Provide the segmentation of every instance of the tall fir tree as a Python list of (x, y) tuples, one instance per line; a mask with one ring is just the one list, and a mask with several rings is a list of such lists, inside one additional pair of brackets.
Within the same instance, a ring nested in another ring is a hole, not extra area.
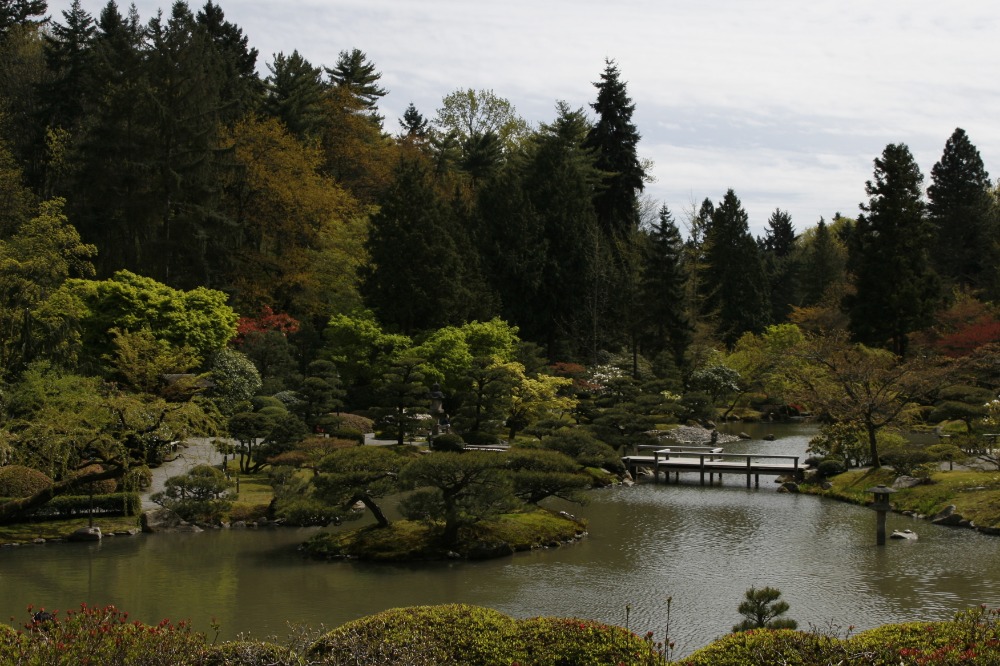
[(687, 282), (687, 272), (684, 266), (684, 244), (679, 231), (667, 206), (663, 205), (659, 211), (656, 222), (646, 234), (640, 280), (640, 304), (644, 314), (640, 341), (644, 354), (651, 358), (664, 351), (669, 351), (675, 366), (680, 369), (684, 364), (686, 351), (692, 340), (693, 328), (689, 319), (686, 301)]
[(223, 70), (221, 77), (221, 119), (229, 125), (251, 111), (256, 110), (262, 100), (264, 89), (263, 83), (256, 73), (258, 50), (249, 46), (249, 40), (240, 27), (226, 20), (223, 10), (220, 6), (209, 0), (199, 12), (196, 17), (197, 22), (208, 36), (220, 60), (220, 64)]
[(990, 180), (978, 150), (971, 142), (963, 129), (957, 128), (946, 143), (941, 159), (932, 167), (931, 176), (932, 183), (927, 189), (928, 209), (935, 233), (933, 260), (941, 278), (949, 284), (975, 290), (996, 288), (996, 266), (1000, 261), (997, 242), (998, 220), (990, 192)]
[(69, 9), (63, 12), (64, 23), (52, 22), (50, 33), (46, 35), (45, 52), (47, 65), (55, 77), (44, 93), (45, 102), (48, 109), (46, 121), (49, 127), (58, 127), (72, 132), (83, 117), (87, 98), (94, 93), (92, 41), (96, 30), (94, 18), (83, 9), (80, 0), (74, 0)]
[(264, 111), (270, 115), (278, 119), (296, 136), (301, 139), (315, 139), (320, 135), (323, 118), (323, 104), (324, 92), (327, 86), (322, 79), (322, 69), (312, 65), (295, 50), (289, 55), (278, 52), (268, 66), (270, 74), (265, 80), (265, 88)]
[(841, 253), (837, 246), (837, 241), (830, 227), (821, 217), (802, 250), (802, 262), (798, 265), (801, 305), (806, 306), (815, 306), (822, 301), (829, 288), (841, 278), (844, 268)]
[(850, 330), (856, 341), (872, 346), (885, 346), (899, 356), (906, 355), (910, 333), (929, 324), (939, 300), (939, 281), (932, 268), (930, 251), (934, 238), (934, 231), (921, 196), (922, 175), (906, 144), (889, 144), (875, 162), (874, 179), (866, 182), (869, 203), (860, 205), (862, 212), (848, 239), (848, 267), (853, 276), (855, 293), (845, 296), (844, 305), (850, 320)]
[(591, 106), (597, 115), (597, 120), (588, 134), (585, 146), (595, 151), (597, 168), (604, 172), (601, 188), (595, 196), (594, 203), (602, 228), (609, 238), (627, 238), (638, 227), (639, 217), (638, 195), (644, 188), (645, 171), (638, 157), (637, 150), (640, 135), (631, 118), (636, 107), (627, 92), (626, 83), (621, 80), (618, 66), (611, 60), (606, 60), (606, 65), (600, 81), (594, 84), (598, 92), (597, 99)]
[(714, 321), (716, 333), (720, 340), (731, 347), (744, 332), (760, 333), (770, 321), (767, 280), (759, 247), (749, 231), (748, 216), (731, 188), (714, 211), (705, 239), (705, 262), (701, 275), (704, 313)]
[(0, 0), (0, 41), (4, 38), (11, 29), (20, 26), (33, 26), (47, 21), (45, 14), (47, 10), (47, 0)]
[(798, 289), (797, 280), (798, 274), (795, 250), (797, 238), (791, 217), (786, 211), (776, 209), (769, 218), (765, 236), (761, 243), (761, 247), (768, 280), (769, 298), (771, 305), (771, 321), (776, 322), (784, 322), (798, 298)]

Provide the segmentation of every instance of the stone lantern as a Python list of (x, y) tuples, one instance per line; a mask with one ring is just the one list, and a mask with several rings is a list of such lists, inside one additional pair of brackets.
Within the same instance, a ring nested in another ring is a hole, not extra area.
[(889, 495), (897, 491), (884, 485), (880, 485), (865, 490), (874, 494), (874, 500), (871, 506), (877, 513), (876, 538), (877, 545), (881, 546), (885, 544), (886, 538), (885, 532), (886, 514), (891, 508), (889, 501)]

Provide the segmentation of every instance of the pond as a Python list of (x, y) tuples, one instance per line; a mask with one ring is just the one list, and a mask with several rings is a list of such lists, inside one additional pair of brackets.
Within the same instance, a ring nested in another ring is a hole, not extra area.
[[(115, 604), (143, 622), (191, 618), (197, 630), (209, 631), (214, 617), (226, 639), (245, 632), (256, 637), (285, 636), (289, 622), (329, 627), (392, 607), (459, 602), (488, 606), (518, 617), (545, 615), (587, 617), (624, 626), (629, 605), (629, 627), (640, 634), (652, 629), (660, 639), (667, 626), (667, 597), (671, 598), (670, 634), (680, 657), (724, 634), (740, 619), (735, 609), (747, 587), (777, 586), (791, 606), (788, 615), (805, 627), (867, 628), (890, 622), (950, 618), (956, 611), (982, 603), (1000, 607), (1000, 540), (967, 530), (940, 527), (890, 513), (887, 529), (911, 529), (919, 533), (918, 541), (891, 541), (884, 547), (874, 546), (875, 515), (868, 509), (809, 496), (777, 494), (771, 478), (762, 477), (760, 490), (747, 490), (742, 476), (727, 476), (723, 486), (699, 487), (697, 475), (681, 476), (681, 485), (650, 484), (594, 491), (587, 506), (564, 508), (589, 519), (589, 537), (574, 545), (525, 553), (494, 561), (396, 565), (308, 561), (295, 549), (313, 530), (224, 530), (193, 534), (165, 534), (107, 538), (100, 544), (50, 544), (0, 549), (0, 619), (23, 622), (28, 604), (65, 609), (87, 604)], [(740, 426), (755, 438), (774, 432), (776, 442), (754, 440), (726, 446), (727, 450), (803, 454), (812, 428), (800, 425)]]

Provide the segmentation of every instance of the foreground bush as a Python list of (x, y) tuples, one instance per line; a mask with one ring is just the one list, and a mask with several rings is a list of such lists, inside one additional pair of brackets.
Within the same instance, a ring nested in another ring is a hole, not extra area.
[(517, 620), (493, 610), (469, 605), (448, 605), (393, 609), (349, 623), (327, 634), (314, 645), (309, 656), (322, 659), (322, 663), (339, 666), (366, 666), (404, 664), (415, 666), (446, 664), (476, 664), (534, 666), (595, 666), (607, 664), (651, 665), (664, 663), (647, 642), (622, 628), (588, 620), (549, 618)]
[(0, 468), (0, 497), (13, 498), (19, 498), (28, 497), (52, 485), (53, 481), (45, 474), (31, 468), (19, 465), (7, 465)]

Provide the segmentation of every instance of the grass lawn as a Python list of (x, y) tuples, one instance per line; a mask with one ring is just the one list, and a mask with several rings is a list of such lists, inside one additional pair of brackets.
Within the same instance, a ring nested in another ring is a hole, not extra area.
[[(955, 505), (957, 513), (983, 527), (1000, 527), (1000, 471), (944, 470), (930, 474), (931, 483), (900, 490), (890, 496), (890, 501), (896, 511), (909, 511), (928, 516), (934, 515), (949, 505)], [(872, 495), (864, 490), (881, 484), (891, 486), (896, 474), (891, 470), (885, 468), (878, 470), (853, 470), (829, 479), (833, 487), (825, 492), (816, 486), (802, 486), (804, 491), (862, 504), (871, 503)]]

